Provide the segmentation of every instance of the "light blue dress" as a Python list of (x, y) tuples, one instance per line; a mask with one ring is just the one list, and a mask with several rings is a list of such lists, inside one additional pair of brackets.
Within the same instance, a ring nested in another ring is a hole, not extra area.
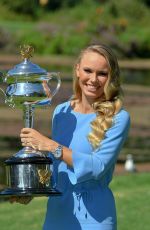
[(114, 116), (113, 125), (106, 133), (106, 135), (99, 148), (93, 151), (91, 146), (87, 139), (87, 135), (91, 131), (90, 122), (96, 117), (96, 113), (83, 114), (73, 111), (69, 101), (57, 106), (54, 112), (52, 130), (52, 138), (59, 143), (72, 149), (73, 153), (73, 167), (70, 167), (64, 162), (53, 158), (54, 162), (54, 180), (57, 184), (57, 188), (62, 192), (62, 196), (49, 197), (47, 207), (47, 211), (43, 228), (43, 230), (117, 230), (115, 202), (113, 195), (109, 187), (117, 158), (124, 142), (127, 136), (130, 124), (129, 114), (123, 108), (118, 114)]

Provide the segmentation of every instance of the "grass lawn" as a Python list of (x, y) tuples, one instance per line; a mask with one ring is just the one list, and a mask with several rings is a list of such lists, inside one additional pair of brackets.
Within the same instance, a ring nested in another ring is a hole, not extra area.
[[(129, 174), (117, 176), (114, 176), (113, 182), (111, 183), (111, 187), (114, 193), (116, 200), (117, 209), (118, 215), (118, 230), (149, 230), (150, 222), (149, 214), (150, 212), (150, 174), (146, 173), (137, 173), (133, 174)], [(7, 202), (0, 202), (0, 229), (3, 230), (41, 230), (44, 219), (44, 214), (45, 216), (47, 198), (36, 198), (29, 204), (25, 206), (18, 204), (11, 204)]]
[(111, 187), (113, 191), (115, 196), (117, 209), (118, 217), (118, 230), (149, 230), (150, 228), (150, 215), (149, 217), (150, 211), (150, 174), (148, 173), (134, 173), (136, 174), (131, 174), (120, 176), (115, 176), (114, 179), (111, 184)]
[(0, 229), (3, 230), (41, 230), (43, 225), (46, 208), (47, 198), (43, 198), (45, 197), (41, 198), (37, 198), (33, 199), (33, 201), (27, 205), (15, 204), (11, 204), (8, 202), (4, 202), (0, 203)]

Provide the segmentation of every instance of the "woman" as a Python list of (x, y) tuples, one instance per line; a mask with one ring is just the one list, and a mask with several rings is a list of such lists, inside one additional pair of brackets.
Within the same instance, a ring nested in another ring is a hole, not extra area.
[(122, 107), (122, 93), (120, 85), (119, 70), (118, 63), (110, 48), (103, 45), (94, 45), (86, 48), (81, 54), (75, 66), (74, 89), (74, 95), (71, 100), (57, 106), (54, 112), (52, 123), (52, 139), (47, 138), (35, 130), (28, 128), (22, 129), (21, 134), (22, 146), (31, 146), (35, 149), (50, 152), (54, 163), (54, 178), (58, 189), (62, 192), (62, 196), (54, 197), (49, 197), (46, 216), (43, 230), (117, 230), (115, 202), (111, 191), (109, 187), (117, 158), (128, 133), (130, 121), (129, 115)]

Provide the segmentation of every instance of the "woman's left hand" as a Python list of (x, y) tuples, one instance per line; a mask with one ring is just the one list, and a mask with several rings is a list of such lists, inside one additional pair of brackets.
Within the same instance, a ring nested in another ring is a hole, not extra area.
[(43, 135), (37, 131), (31, 128), (23, 128), (21, 131), (20, 137), (21, 137), (22, 146), (27, 146), (31, 147), (36, 150), (43, 151), (52, 151), (52, 149), (55, 149), (56, 144), (57, 146), (56, 142), (55, 142), (47, 137)]

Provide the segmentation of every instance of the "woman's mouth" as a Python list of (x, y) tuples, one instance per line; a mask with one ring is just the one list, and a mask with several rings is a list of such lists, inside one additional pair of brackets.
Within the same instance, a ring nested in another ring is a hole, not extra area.
[(95, 86), (90, 84), (86, 84), (86, 86), (88, 90), (88, 91), (95, 92), (99, 87), (100, 86)]

